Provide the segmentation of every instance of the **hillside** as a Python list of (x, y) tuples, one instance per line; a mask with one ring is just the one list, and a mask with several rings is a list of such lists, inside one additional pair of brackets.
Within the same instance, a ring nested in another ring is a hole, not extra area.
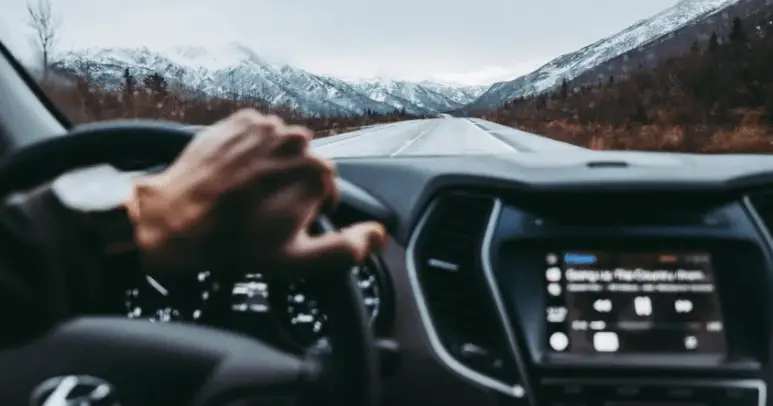
[(134, 76), (129, 68), (125, 68), (120, 82), (107, 86), (86, 76), (73, 76), (67, 84), (57, 80), (40, 81), (40, 86), (69, 119), (76, 124), (115, 119), (161, 119), (195, 125), (209, 125), (242, 108), (255, 108), (265, 113), (277, 115), (289, 122), (306, 126), (315, 131), (318, 137), (355, 130), (362, 126), (425, 117), (412, 115), (404, 111), (394, 111), (387, 113), (368, 112), (360, 116), (349, 115), (316, 117), (304, 115), (290, 108), (276, 108), (257, 98), (233, 94), (220, 96), (212, 96), (179, 88), (172, 85), (160, 74), (152, 74), (145, 76)]
[(706, 38), (712, 32), (722, 33), (733, 17), (752, 14), (752, 10), (762, 7), (770, 0), (682, 0), (673, 6), (655, 15), (640, 21), (620, 32), (570, 53), (555, 58), (533, 72), (510, 81), (495, 83), (476, 100), (464, 107), (463, 111), (494, 108), (516, 98), (542, 93), (560, 85), (563, 80), (575, 80), (581, 84), (597, 82), (603, 78), (636, 68), (641, 64), (651, 68), (666, 59), (688, 49), (696, 38)]
[(716, 34), (720, 42), (729, 35), (732, 25), (732, 21), (736, 18), (750, 22), (749, 27), (750, 32), (757, 30), (752, 21), (765, 12), (773, 3), (769, 0), (742, 0), (731, 4), (714, 13), (695, 20), (681, 28), (659, 37), (650, 42), (623, 54), (585, 72), (569, 83), (574, 86), (580, 86), (607, 81), (610, 76), (623, 77), (635, 69), (656, 67), (667, 59), (689, 51), (697, 43), (703, 47), (708, 42), (712, 34)]
[[(764, 5), (731, 20), (728, 29), (722, 22), (717, 33), (708, 33), (709, 40), (705, 43), (695, 42), (691, 36), (687, 37), (693, 44), (688, 51), (665, 61), (655, 68), (642, 67), (632, 70), (622, 77), (610, 76), (603, 82), (576, 86), (566, 82), (551, 93), (517, 99), (500, 108), (481, 115), (486, 119), (595, 149), (621, 149), (693, 152), (773, 152), (773, 4)], [(687, 35), (695, 31), (686, 30), (681, 33)]]
[(246, 97), (263, 100), (273, 108), (289, 108), (305, 115), (323, 115), (327, 116), (360, 115), (370, 112), (389, 114), (397, 110), (417, 115), (438, 113), (459, 108), (478, 97), (487, 88), (478, 86), (456, 86), (427, 82), (418, 83), (380, 78), (367, 83), (351, 83), (329, 76), (316, 74), (294, 67), (269, 61), (239, 43), (227, 43), (217, 48), (191, 47), (175, 47), (153, 50), (146, 48), (98, 48), (68, 52), (53, 64), (53, 70), (64, 78), (86, 77), (90, 81), (111, 90), (120, 86), (125, 69), (129, 68), (131, 74), (138, 77), (159, 74), (174, 88), (213, 97)]

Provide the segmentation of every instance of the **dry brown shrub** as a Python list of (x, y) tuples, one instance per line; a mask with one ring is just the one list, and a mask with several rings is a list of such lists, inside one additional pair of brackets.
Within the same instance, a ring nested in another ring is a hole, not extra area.
[(333, 129), (338, 133), (355, 130), (363, 126), (375, 124), (393, 122), (418, 118), (407, 114), (372, 114), (360, 116), (320, 117), (311, 117), (300, 114), (290, 109), (269, 107), (259, 99), (230, 99), (223, 97), (205, 97), (182, 90), (165, 90), (161, 91), (150, 89), (139, 84), (131, 92), (124, 89), (108, 89), (92, 81), (77, 77), (72, 83), (51, 81), (40, 85), (45, 93), (64, 114), (75, 124), (116, 119), (159, 119), (197, 125), (209, 125), (243, 108), (254, 108), (268, 114), (275, 114), (290, 123), (303, 125), (313, 130), (319, 137), (331, 135)]
[[(592, 149), (611, 149), (716, 153), (773, 153), (773, 29), (758, 35), (730, 35), (715, 48), (708, 49), (706, 44), (699, 44), (699, 52), (689, 52), (663, 62), (655, 69), (639, 69), (624, 79), (594, 83), (567, 83), (550, 93), (514, 100), (499, 109), (478, 113), (486, 119)], [(762, 27), (773, 25), (773, 8), (767, 14), (761, 13), (747, 17), (739, 26)]]

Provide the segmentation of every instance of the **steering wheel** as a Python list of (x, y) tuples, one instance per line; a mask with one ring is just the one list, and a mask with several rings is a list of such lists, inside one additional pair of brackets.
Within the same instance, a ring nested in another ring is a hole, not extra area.
[[(0, 352), (0, 398), (8, 405), (29, 404), (34, 390), (47, 380), (64, 386), (60, 377), (78, 375), (83, 380), (105, 384), (101, 388), (114, 388), (117, 397), (89, 404), (133, 406), (217, 405), (290, 404), (333, 401), (340, 404), (363, 406), (376, 406), (380, 378), (374, 341), (360, 292), (349, 269), (319, 271), (323, 276), (314, 281), (319, 286), (321, 306), (325, 306), (328, 317), (328, 339), (332, 350), (328, 354), (299, 356), (283, 352), (248, 336), (209, 327), (176, 323), (152, 323), (120, 317), (79, 317), (59, 324), (43, 336), (20, 347)], [(83, 126), (64, 136), (51, 139), (25, 147), (0, 164), (0, 195), (33, 187), (69, 170), (105, 163), (118, 166), (134, 161), (148, 166), (171, 163), (193, 137), (191, 131), (178, 124), (153, 121), (114, 121)], [(331, 222), (321, 215), (316, 221), (324, 231), (332, 231)], [(47, 405), (33, 399), (33, 405)]]

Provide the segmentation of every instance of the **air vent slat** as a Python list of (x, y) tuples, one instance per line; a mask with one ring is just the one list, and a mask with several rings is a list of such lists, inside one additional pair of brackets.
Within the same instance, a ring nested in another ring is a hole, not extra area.
[[(418, 277), (433, 326), (446, 350), (460, 362), (481, 373), (509, 383), (516, 381), (513, 365), (506, 345), (505, 336), (493, 303), (481, 264), (481, 247), (494, 204), (493, 198), (453, 194), (443, 197), (434, 206), (425, 224), (415, 250), (415, 258)], [(483, 351), (469, 352), (470, 345)]]

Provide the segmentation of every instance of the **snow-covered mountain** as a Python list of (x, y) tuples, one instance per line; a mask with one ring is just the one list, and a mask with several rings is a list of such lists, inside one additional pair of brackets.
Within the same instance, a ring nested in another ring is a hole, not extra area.
[(493, 108), (519, 97), (540, 93), (559, 85), (564, 79), (569, 80), (575, 79), (592, 69), (628, 52), (659, 40), (680, 29), (721, 11), (734, 4), (744, 0), (682, 0), (673, 6), (651, 17), (642, 20), (616, 34), (584, 47), (574, 52), (559, 56), (532, 72), (511, 81), (495, 83), (475, 101), (465, 106), (465, 110)]
[(88, 49), (70, 52), (61, 57), (54, 67), (57, 71), (67, 74), (85, 75), (107, 86), (116, 86), (121, 83), (125, 68), (137, 78), (159, 72), (171, 86), (216, 96), (234, 94), (262, 99), (276, 107), (285, 106), (310, 115), (343, 115), (362, 114), (366, 112), (388, 113), (401, 109), (414, 114), (432, 114), (456, 109), (472, 101), (486, 91), (485, 87), (453, 86), (428, 82), (419, 83), (382, 79), (366, 83), (351, 83), (329, 76), (316, 74), (284, 64), (271, 63), (240, 43), (230, 43), (215, 47), (177, 47), (158, 50), (121, 48)]

